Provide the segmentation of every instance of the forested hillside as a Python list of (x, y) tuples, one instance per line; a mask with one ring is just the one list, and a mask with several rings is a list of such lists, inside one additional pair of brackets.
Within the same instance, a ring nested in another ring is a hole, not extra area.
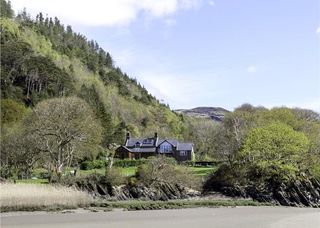
[[(56, 18), (48, 18), (39, 13), (34, 20), (24, 11), (15, 15), (10, 6), (10, 2), (0, 0), (1, 16), (0, 20), (1, 30), (1, 176), (8, 177), (21, 173), (28, 173), (35, 167), (42, 167), (61, 173), (64, 167), (76, 166), (86, 160), (104, 160), (115, 144), (122, 144), (127, 131), (131, 132), (132, 136), (151, 136), (157, 131), (160, 137), (170, 137), (193, 142), (197, 161), (209, 161), (227, 162), (233, 170), (241, 170), (233, 164), (246, 164), (250, 172), (259, 171), (261, 176), (266, 177), (271, 172), (294, 174), (307, 171), (320, 179), (320, 115), (312, 110), (292, 109), (283, 107), (270, 109), (245, 104), (230, 112), (220, 108), (199, 108), (191, 110), (181, 110), (181, 114), (173, 112), (168, 106), (161, 103), (154, 97), (135, 79), (130, 77), (114, 64), (111, 54), (104, 50), (95, 42), (72, 30), (71, 26), (65, 26)], [(220, 121), (212, 121), (213, 116)], [(210, 118), (199, 118), (204, 115)]]
[(19, 108), (27, 110), (33, 108), (40, 102), (50, 98), (76, 96), (86, 101), (91, 107), (103, 128), (103, 146), (113, 142), (122, 143), (126, 131), (130, 131), (134, 136), (151, 135), (157, 130), (162, 137), (168, 136), (182, 138), (185, 130), (182, 117), (171, 111), (166, 105), (162, 104), (154, 97), (135, 79), (122, 72), (120, 68), (115, 66), (111, 54), (102, 49), (97, 42), (88, 39), (84, 36), (72, 30), (71, 26), (66, 26), (61, 23), (58, 18), (48, 18), (39, 13), (33, 21), (25, 10), (15, 16), (10, 7), (10, 3), (1, 0), (1, 97), (5, 113), (15, 112), (15, 118), (11, 114), (3, 116), (2, 123), (7, 124), (10, 120), (5, 118), (22, 119), (25, 112), (17, 112)]

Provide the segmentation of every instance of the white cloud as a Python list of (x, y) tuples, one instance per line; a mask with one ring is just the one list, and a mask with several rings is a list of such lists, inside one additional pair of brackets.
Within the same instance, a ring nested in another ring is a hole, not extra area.
[(247, 67), (247, 69), (246, 69), (248, 73), (256, 73), (258, 69), (259, 68), (255, 65), (250, 65), (252, 66)]
[(63, 23), (96, 26), (120, 26), (127, 25), (136, 20), (140, 14), (155, 18), (164, 18), (173, 14), (180, 10), (187, 10), (197, 8), (200, 4), (202, 0), (124, 0), (93, 0), (89, 1), (79, 0), (19, 0), (12, 0), (12, 4), (13, 8), (16, 12), (21, 11), (25, 6), (29, 13), (33, 16), (40, 12), (47, 14), (52, 17), (57, 16)]

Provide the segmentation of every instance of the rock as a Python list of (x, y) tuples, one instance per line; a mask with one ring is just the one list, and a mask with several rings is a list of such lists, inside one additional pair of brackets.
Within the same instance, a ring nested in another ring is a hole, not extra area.
[(312, 207), (316, 207), (320, 208), (320, 184), (319, 180), (309, 177), (304, 174), (299, 175), (296, 179), (287, 182), (279, 183), (271, 180), (260, 183), (256, 182), (249, 182), (246, 186), (238, 184), (235, 182), (229, 182), (219, 176), (215, 176), (206, 183), (205, 186), (206, 191), (216, 191), (222, 193), (227, 196), (234, 197), (238, 197), (251, 198), (260, 202), (267, 202), (279, 204), (285, 206)]
[(102, 180), (97, 179), (95, 180), (91, 180), (88, 182), (76, 182), (77, 187), (88, 192), (92, 195), (96, 197), (101, 197), (106, 199), (125, 200), (133, 199), (154, 200), (160, 200), (164, 201), (176, 199), (187, 199), (187, 198), (200, 196), (202, 194), (200, 192), (195, 190), (178, 185), (172, 185), (166, 182), (162, 182), (156, 183), (148, 187), (142, 184), (138, 184), (133, 186), (128, 185), (114, 186), (110, 186), (110, 184), (106, 183)]

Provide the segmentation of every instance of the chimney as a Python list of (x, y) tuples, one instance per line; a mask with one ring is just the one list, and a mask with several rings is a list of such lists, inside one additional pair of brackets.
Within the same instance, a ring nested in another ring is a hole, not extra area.
[(129, 140), (130, 138), (130, 132), (127, 132), (126, 135), (126, 140)]
[(156, 131), (154, 134), (154, 146), (157, 146), (158, 140), (158, 134)]

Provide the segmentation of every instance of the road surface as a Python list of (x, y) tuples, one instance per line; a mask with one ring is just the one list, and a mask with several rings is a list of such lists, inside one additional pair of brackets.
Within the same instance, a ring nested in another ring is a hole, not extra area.
[(208, 227), (227, 228), (257, 228), (261, 227), (266, 228), (320, 228), (320, 209), (304, 208), (268, 207), (238, 207), (234, 208), (203, 208), (189, 209), (167, 210), (143, 211), (122, 211), (118, 210), (110, 212), (96, 212), (78, 211), (75, 213), (57, 213), (35, 212), (25, 212), (5, 213), (1, 214), (1, 227), (24, 227), (28, 228), (49, 227), (60, 228), (58, 227), (71, 228), (94, 227), (123, 228), (168, 228), (172, 227), (177, 228), (204, 228)]

